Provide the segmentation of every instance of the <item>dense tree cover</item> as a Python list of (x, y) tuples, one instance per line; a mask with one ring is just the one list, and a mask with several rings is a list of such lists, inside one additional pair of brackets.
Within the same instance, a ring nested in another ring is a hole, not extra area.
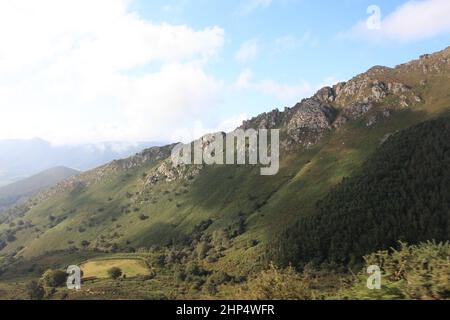
[(450, 238), (449, 220), (450, 216), (450, 118), (442, 118), (423, 123), (393, 135), (379, 147), (376, 153), (350, 178), (346, 178), (323, 199), (317, 203), (314, 212), (301, 218), (295, 225), (284, 231), (270, 247), (270, 258), (282, 265), (293, 264), (300, 267), (308, 262), (350, 264), (357, 262), (366, 254), (377, 250), (388, 249), (397, 245), (399, 240), (413, 244), (421, 241), (430, 240), (444, 241)]

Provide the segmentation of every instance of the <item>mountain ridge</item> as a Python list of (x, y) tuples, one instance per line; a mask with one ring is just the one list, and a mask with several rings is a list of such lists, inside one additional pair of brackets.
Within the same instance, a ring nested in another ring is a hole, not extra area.
[(61, 166), (57, 166), (43, 171), (30, 177), (5, 186), (0, 187), (0, 212), (15, 204), (25, 200), (25, 199), (33, 196), (37, 193), (61, 181), (80, 173), (80, 171)]
[[(11, 211), (8, 217), (0, 226), (0, 241), (13, 233), (12, 242), (7, 241), (0, 254), (27, 258), (58, 250), (79, 250), (81, 243), (89, 242), (88, 249), (102, 252), (132, 250), (142, 247), (179, 245), (194, 246), (209, 243), (216, 233), (227, 234), (229, 246), (214, 257), (218, 261), (210, 267), (244, 273), (262, 263), (265, 245), (285, 226), (293, 223), (304, 215), (308, 215), (315, 205), (329, 190), (361, 165), (387, 136), (421, 122), (450, 112), (450, 68), (449, 49), (394, 68), (375, 67), (347, 82), (320, 89), (315, 95), (282, 112), (277, 109), (257, 116), (244, 122), (240, 128), (281, 128), (281, 172), (273, 177), (259, 177), (257, 168), (248, 166), (189, 166), (174, 168), (170, 162), (171, 145), (146, 149), (134, 156), (110, 163), (67, 180), (30, 200), (23, 206)], [(22, 229), (7, 227), (19, 219), (29, 221), (29, 234)], [(247, 247), (247, 243), (257, 243)]]
[[(345, 82), (340, 82), (332, 86), (326, 86), (318, 90), (313, 96), (304, 99), (291, 108), (286, 107), (283, 112), (278, 109), (262, 113), (245, 121), (236, 129), (272, 129), (286, 127), (290, 140), (282, 142), (282, 147), (295, 149), (299, 145), (303, 147), (310, 147), (318, 143), (326, 132), (340, 127), (349, 121), (357, 119), (364, 115), (378, 104), (382, 104), (387, 97), (401, 93), (400, 100), (400, 108), (406, 108), (412, 105), (424, 102), (419, 93), (415, 93), (409, 85), (403, 83), (393, 75), (396, 71), (407, 68), (422, 66), (424, 75), (428, 69), (436, 69), (440, 72), (439, 66), (450, 67), (450, 46), (443, 50), (432, 54), (424, 54), (418, 59), (391, 68), (383, 66), (375, 66)], [(98, 176), (103, 176), (103, 171), (109, 169), (117, 164), (122, 164), (122, 169), (132, 168), (140, 164), (160, 160), (162, 155), (169, 156), (169, 151), (177, 144), (170, 144), (162, 147), (152, 147), (144, 150), (131, 157), (114, 161), (88, 171), (85, 176), (92, 174), (98, 170)], [(385, 105), (381, 113), (368, 119), (367, 126), (374, 125), (379, 118), (387, 118), (393, 110), (399, 109), (398, 105)], [(345, 103), (350, 99), (353, 103)], [(210, 135), (206, 134), (201, 139)], [(59, 188), (63, 186), (55, 186)]]
[(149, 146), (158, 145), (157, 143), (149, 142), (139, 142), (135, 143), (115, 142), (90, 143), (71, 145), (55, 145), (45, 140), (38, 138), (24, 140), (18, 139), (0, 140), (0, 182), (0, 186), (23, 179), (52, 167), (60, 166), (64, 166), (83, 171), (92, 169), (105, 163), (131, 155)]

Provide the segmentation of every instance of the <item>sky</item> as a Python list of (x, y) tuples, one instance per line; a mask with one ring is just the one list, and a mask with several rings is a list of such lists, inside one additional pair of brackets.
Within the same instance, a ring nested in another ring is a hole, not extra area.
[(421, 54), (439, 51), (450, 45), (450, 0), (344, 0), (340, 1), (322, 0), (174, 0), (170, 1), (148, 0), (0, 0), (0, 139), (26, 139), (38, 137), (58, 145), (114, 141), (131, 142), (142, 141), (187, 142), (207, 132), (231, 131), (245, 119), (276, 108), (291, 107), (323, 86), (347, 80), (375, 65), (393, 66), (416, 58)]

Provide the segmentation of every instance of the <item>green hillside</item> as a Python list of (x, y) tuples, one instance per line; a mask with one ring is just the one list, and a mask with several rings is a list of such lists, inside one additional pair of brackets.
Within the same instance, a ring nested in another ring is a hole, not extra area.
[[(222, 278), (207, 281), (214, 288), (224, 283), (238, 284), (266, 267), (269, 259), (267, 248), (272, 247), (279, 235), (299, 221), (327, 220), (327, 208), (334, 210), (328, 216), (338, 222), (322, 233), (322, 223), (308, 230), (312, 243), (325, 234), (332, 233), (346, 220), (340, 221), (342, 215), (354, 213), (344, 209), (352, 203), (367, 199), (350, 197), (345, 191), (350, 188), (357, 189), (371, 178), (363, 176), (367, 170), (374, 170), (374, 175), (378, 175), (379, 165), (368, 159), (382, 159), (392, 148), (398, 152), (397, 166), (406, 158), (416, 156), (393, 144), (396, 138), (412, 135), (411, 141), (398, 138), (401, 146), (418, 140), (418, 155), (429, 154), (433, 177), (442, 174), (440, 182), (448, 181), (448, 172), (433, 161), (448, 159), (448, 153), (444, 133), (438, 138), (440, 130), (447, 130), (450, 112), (450, 48), (440, 52), (394, 68), (375, 67), (345, 83), (321, 89), (316, 95), (283, 112), (275, 110), (245, 122), (242, 128), (281, 128), (282, 142), (280, 173), (274, 176), (260, 176), (258, 166), (172, 166), (169, 157), (172, 146), (148, 149), (130, 158), (114, 162), (72, 178), (38, 195), (26, 203), (8, 211), (0, 225), (0, 264), (4, 279), (16, 275), (20, 280), (36, 277), (50, 267), (63, 267), (70, 263), (82, 264), (89, 258), (123, 255), (145, 257), (157, 275), (149, 297), (200, 297), (206, 289), (206, 275)], [(336, 240), (346, 249), (335, 259), (342, 262), (352, 255), (358, 260), (365, 254), (391, 246), (393, 241), (402, 240), (401, 231), (377, 238), (377, 243), (354, 248), (344, 236)], [(404, 240), (443, 240), (449, 236), (435, 224), (441, 224), (448, 215), (448, 208), (440, 207), (437, 220), (431, 212), (422, 214), (429, 231), (421, 226), (407, 233), (424, 232)], [(305, 256), (299, 247), (293, 256), (283, 256), (283, 261), (316, 258), (311, 252)], [(402, 228), (403, 219), (397, 219), (396, 212), (382, 212), (391, 219), (387, 227)], [(330, 248), (330, 237), (322, 241), (320, 256), (335, 253)], [(188, 273), (189, 290), (172, 282), (175, 274), (184, 280)], [(400, 173), (409, 177), (421, 162), (417, 162)], [(217, 293), (207, 292), (224, 298), (233, 294), (225, 288)], [(375, 200), (364, 204), (374, 206), (374, 215), (379, 205), (388, 206)], [(441, 118), (434, 129), (432, 122), (408, 129), (426, 121)], [(421, 215), (419, 200), (411, 215)], [(347, 181), (340, 185), (343, 179), (355, 175), (356, 183)], [(104, 291), (110, 284), (101, 282), (97, 290)], [(355, 237), (362, 232), (355, 223), (356, 232)], [(418, 173), (417, 179), (422, 179), (426, 172)], [(423, 140), (420, 133), (430, 133)], [(180, 266), (190, 265), (188, 272)], [(139, 291), (139, 299), (147, 296)], [(401, 201), (410, 199), (399, 197)]]

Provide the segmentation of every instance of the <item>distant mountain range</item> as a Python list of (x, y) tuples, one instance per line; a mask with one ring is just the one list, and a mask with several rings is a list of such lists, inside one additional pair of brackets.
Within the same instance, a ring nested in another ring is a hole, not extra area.
[(0, 187), (0, 213), (5, 209), (18, 203), (32, 196), (48, 187), (52, 186), (63, 180), (81, 173), (79, 171), (65, 167), (56, 167), (44, 171), (30, 177), (2, 187)]
[(159, 143), (151, 142), (143, 142), (134, 144), (121, 142), (109, 142), (94, 144), (68, 145), (66, 146), (54, 146), (42, 139), (32, 139), (28, 140), (0, 140), (0, 186), (15, 182), (53, 167), (62, 166), (73, 168), (82, 171), (91, 169), (115, 159), (127, 157), (145, 148), (157, 145)]

